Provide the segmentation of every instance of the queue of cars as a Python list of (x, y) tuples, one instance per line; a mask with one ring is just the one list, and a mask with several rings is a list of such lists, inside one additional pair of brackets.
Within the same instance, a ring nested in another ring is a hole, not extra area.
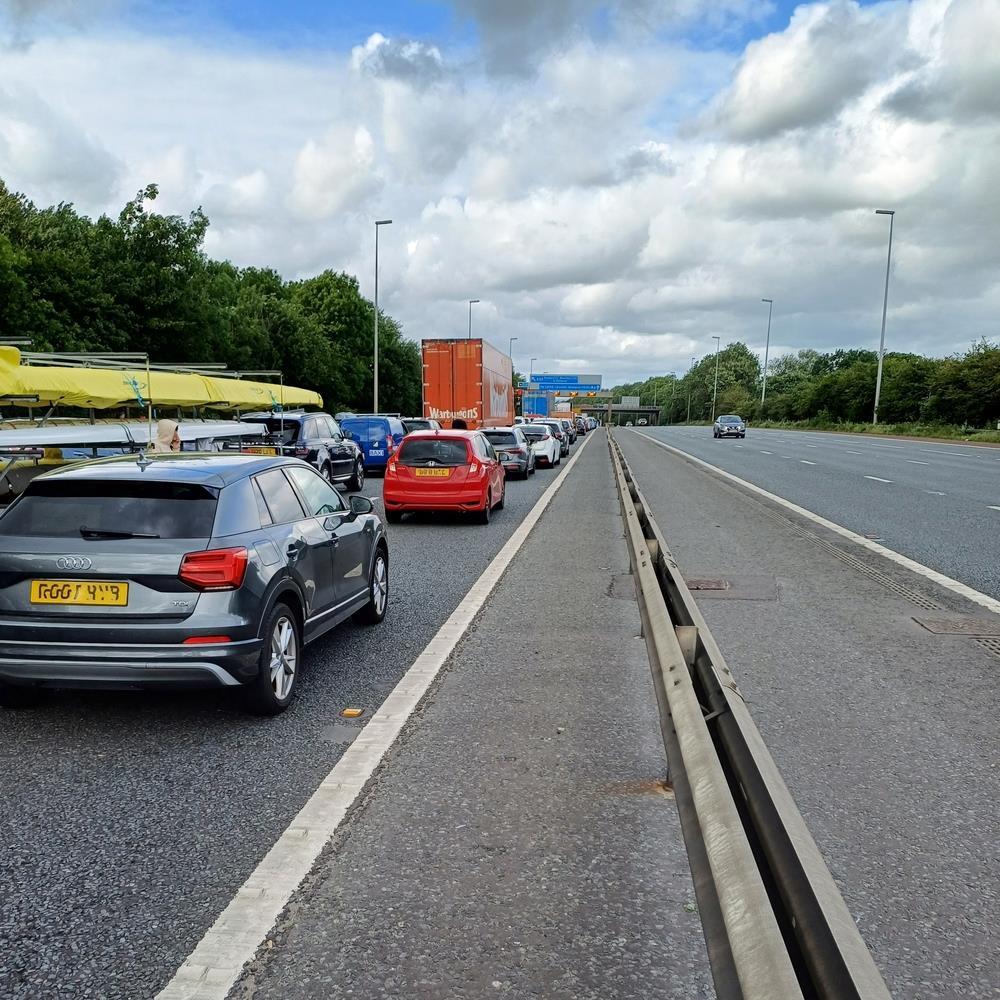
[(406, 429), (396, 416), (288, 412), (244, 416), (261, 433), (229, 451), (118, 455), (56, 468), (34, 478), (0, 516), (0, 707), (33, 704), (50, 688), (239, 688), (250, 711), (269, 716), (285, 711), (297, 693), (304, 647), (348, 618), (376, 626), (387, 616), (390, 541), (370, 498), (358, 494), (345, 499), (337, 488), (360, 490), (366, 470), (384, 461), (384, 520), (397, 524), (408, 511), (464, 511), (485, 524), (504, 506), (508, 475), (526, 478), (542, 465), (557, 466), (570, 447), (570, 422), (556, 419), (487, 430)]

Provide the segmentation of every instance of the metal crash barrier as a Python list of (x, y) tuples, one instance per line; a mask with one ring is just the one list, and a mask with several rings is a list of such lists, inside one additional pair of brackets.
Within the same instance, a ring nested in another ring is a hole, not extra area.
[(609, 443), (672, 782), (691, 868), (717, 994), (723, 1000), (807, 1000), (889, 1000), (890, 994), (813, 839), (749, 713), (738, 688), (631, 473), (620, 448), (609, 430)]

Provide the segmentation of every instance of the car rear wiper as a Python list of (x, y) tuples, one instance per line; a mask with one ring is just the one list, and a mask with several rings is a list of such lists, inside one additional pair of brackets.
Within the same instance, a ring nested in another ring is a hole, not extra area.
[(157, 539), (161, 537), (159, 534), (116, 530), (98, 529), (93, 529), (82, 525), (79, 529), (81, 536), (86, 539), (121, 539), (136, 538)]

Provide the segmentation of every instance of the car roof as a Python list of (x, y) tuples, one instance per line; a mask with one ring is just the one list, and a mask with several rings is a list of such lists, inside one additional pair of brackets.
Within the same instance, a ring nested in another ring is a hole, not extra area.
[(480, 432), (476, 430), (445, 428), (440, 429), (423, 429), (412, 432), (406, 436), (408, 440), (429, 438), (433, 439), (440, 438), (459, 438), (467, 440)]
[(188, 453), (180, 452), (114, 456), (55, 469), (38, 478), (68, 480), (137, 480), (146, 479), (193, 483), (222, 487), (259, 472), (282, 466), (308, 466), (299, 460), (277, 456), (262, 456), (237, 453)]

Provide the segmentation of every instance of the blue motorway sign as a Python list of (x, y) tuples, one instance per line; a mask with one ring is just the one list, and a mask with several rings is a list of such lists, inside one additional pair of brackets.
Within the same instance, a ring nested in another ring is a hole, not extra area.
[(530, 388), (535, 391), (546, 392), (576, 392), (599, 391), (601, 387), (602, 377), (596, 374), (576, 375), (542, 373), (534, 374), (530, 378)]

